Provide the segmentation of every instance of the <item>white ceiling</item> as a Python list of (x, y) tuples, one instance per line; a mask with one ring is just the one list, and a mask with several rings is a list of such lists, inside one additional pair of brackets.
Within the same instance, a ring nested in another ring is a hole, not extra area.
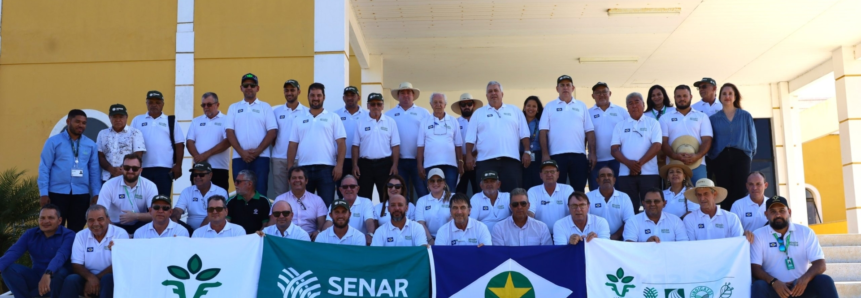
[[(350, 0), (363, 32), (368, 53), (383, 56), (385, 88), (403, 81), (410, 81), (423, 90), (460, 90), (480, 88), (490, 80), (498, 80), (508, 88), (552, 88), (558, 75), (569, 74), (575, 79), (575, 84), (591, 86), (595, 81), (606, 81), (612, 86), (647, 87), (654, 83), (672, 85), (692, 82), (704, 76), (714, 77), (719, 83), (729, 81), (746, 85), (790, 80), (829, 59), (832, 51), (841, 45), (854, 45), (861, 42), (861, 0), (696, 0), (654, 1), (621, 0), (613, 1), (585, 0), (551, 1), (473, 0)], [(646, 7), (681, 7), (681, 14), (672, 16), (607, 16), (607, 8), (641, 8)], [(578, 57), (611, 57), (634, 56), (640, 59), (635, 63), (579, 64)]]

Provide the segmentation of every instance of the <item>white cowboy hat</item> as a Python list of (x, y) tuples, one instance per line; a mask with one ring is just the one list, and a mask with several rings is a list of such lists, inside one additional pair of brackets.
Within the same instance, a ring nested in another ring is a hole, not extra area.
[(414, 88), (410, 82), (402, 82), (399, 86), (398, 88), (390, 90), (392, 95), (396, 100), (398, 97), (398, 92), (402, 90), (412, 90), (414, 93), (414, 99), (419, 98), (420, 93), (420, 89)]
[(473, 101), (474, 104), (473, 111), (483, 106), (483, 104), (481, 100), (473, 98), (471, 94), (469, 93), (464, 93), (460, 95), (460, 99), (452, 104), (451, 106), (451, 110), (456, 114), (460, 115), (462, 114), (460, 106), (460, 102), (469, 101)]
[[(684, 135), (677, 138), (672, 142), (671, 147), (675, 153), (686, 153), (693, 154), (699, 151), (700, 144), (694, 136)], [(692, 170), (695, 169), (702, 164), (702, 157), (693, 163), (687, 166)]]
[(720, 203), (727, 198), (728, 190), (722, 187), (717, 187), (712, 180), (706, 178), (702, 178), (696, 182), (695, 186), (686, 190), (684, 194), (685, 198), (695, 203), (700, 204), (699, 200), (696, 196), (696, 190), (699, 188), (709, 188), (715, 190), (715, 204)]

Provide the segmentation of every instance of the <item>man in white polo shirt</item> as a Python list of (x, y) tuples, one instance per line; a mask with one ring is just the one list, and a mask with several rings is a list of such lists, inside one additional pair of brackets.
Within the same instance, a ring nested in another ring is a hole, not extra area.
[(111, 223), (121, 228), (125, 229), (127, 233), (133, 233), (139, 227), (152, 220), (151, 216), (148, 209), (151, 203), (149, 199), (159, 194), (155, 184), (145, 178), (141, 177), (140, 157), (134, 154), (129, 154), (124, 157), (122, 168), (125, 172), (123, 176), (110, 179), (101, 188), (97, 204), (105, 206)]
[(619, 173), (620, 167), (620, 163), (613, 157), (611, 149), (613, 132), (617, 124), (628, 119), (629, 115), (625, 108), (614, 104), (609, 100), (612, 94), (607, 84), (603, 82), (598, 82), (592, 88), (592, 97), (595, 101), (595, 105), (589, 109), (590, 116), (594, 126), (595, 142), (596, 164), (591, 168), (589, 184), (590, 191), (597, 189), (600, 184), (597, 180), (598, 174), (596, 170), (608, 165), (615, 173)]
[(758, 171), (754, 171), (748, 175), (746, 185), (749, 195), (734, 202), (730, 212), (734, 213), (741, 221), (745, 236), (749, 239), (754, 231), (768, 224), (768, 220), (766, 214), (764, 193), (768, 186), (763, 173)]
[(510, 200), (511, 216), (494, 225), (491, 234), (492, 242), (494, 246), (528, 246), (553, 245), (550, 232), (546, 224), (529, 216), (529, 212), (530, 204), (527, 191), (521, 188), (512, 189)]
[(643, 117), (643, 99), (641, 93), (633, 92), (627, 96), (626, 101), (629, 118), (618, 123), (614, 129), (611, 142), (612, 155), (620, 164), (618, 181), (616, 187), (632, 198), (635, 214), (640, 211), (640, 201), (644, 200), (646, 192), (651, 189), (661, 187), (661, 179), (656, 156), (661, 149), (662, 141), (662, 136), (659, 122), (649, 117)]
[(274, 112), (269, 104), (258, 99), (257, 94), (260, 88), (258, 79), (256, 75), (249, 73), (242, 76), (240, 89), (243, 93), (243, 100), (230, 105), (227, 116), (226, 127), (227, 138), (233, 150), (232, 170), (234, 181), (239, 172), (246, 169), (253, 171), (260, 179), (255, 183), (257, 192), (264, 195), (268, 194), (268, 180), (270, 169), (270, 146), (276, 137), (278, 127)]
[(743, 229), (740, 220), (734, 213), (722, 209), (715, 205), (723, 201), (727, 195), (727, 189), (715, 186), (713, 181), (704, 178), (697, 181), (695, 186), (688, 189), (685, 193), (685, 197), (689, 200), (700, 205), (700, 209), (693, 211), (685, 217), (683, 221), (685, 225), (689, 240), (693, 241), (700, 240), (718, 239), (743, 236)]
[[(358, 181), (353, 175), (347, 175), (342, 179), (342, 183), (339, 188), (341, 193), (351, 212), (351, 216), (349, 220), (349, 224), (367, 236), (367, 242), (369, 245), (376, 229), (374, 217), (374, 206), (372, 201), (367, 198), (359, 197), (357, 194), (359, 190)], [(332, 218), (328, 215), (322, 229), (325, 229), (333, 225)], [(329, 212), (332, 209), (330, 205)]]
[(228, 222), (226, 218), (228, 213), (226, 205), (227, 199), (220, 195), (215, 195), (207, 199), (207, 211), (209, 223), (198, 228), (192, 233), (192, 238), (219, 238), (241, 236), (246, 235), (246, 231), (242, 226)]
[(431, 96), (430, 103), (434, 112), (421, 123), (421, 127), (418, 131), (418, 149), (417, 158), (419, 169), (419, 178), (426, 182), (420, 183), (427, 189), (427, 173), (435, 168), (443, 171), (448, 189), (452, 190), (456, 188), (458, 174), (462, 172), (463, 168), (458, 161), (463, 159), (462, 153), (463, 139), (456, 119), (445, 112), (447, 102), (445, 94), (435, 92)]
[[(342, 98), (345, 106), (335, 112), (340, 117), (346, 133), (346, 144), (347, 148), (343, 164), (342, 173), (343, 175), (352, 174), (353, 170), (352, 153), (352, 145), (358, 120), (363, 116), (367, 116), (368, 112), (359, 106), (360, 95), (357, 87), (353, 86), (349, 86), (344, 89)], [(336, 183), (340, 188), (343, 178)], [(343, 198), (342, 194), (339, 191), (337, 194), (339, 198)]]
[(663, 191), (658, 188), (654, 188), (647, 191), (643, 200), (644, 212), (637, 214), (626, 221), (623, 236), (624, 240), (630, 242), (654, 242), (659, 243), (663, 241), (687, 241), (688, 239), (684, 225), (681, 219), (674, 215), (662, 211), (667, 202), (663, 195)]
[(315, 237), (313, 242), (345, 245), (366, 246), (368, 245), (365, 236), (355, 228), (348, 224), (351, 217), (351, 213), (348, 204), (342, 200), (338, 200), (332, 204), (332, 211), (328, 214), (333, 220), (333, 226), (326, 229), (321, 232)]
[[(539, 136), (542, 149), (542, 157), (543, 161), (554, 159), (559, 165), (558, 183), (567, 183), (570, 179), (570, 185), (578, 191), (583, 191), (587, 183), (590, 168), (595, 166), (597, 160), (595, 149), (595, 136), (593, 123), (585, 103), (572, 97), (575, 89), (572, 78), (567, 75), (561, 75), (557, 80), (556, 90), (560, 96), (546, 105), (540, 119), (539, 126), (540, 131)], [(587, 157), (587, 143), (589, 148), (589, 156)]]
[(389, 117), (397, 123), (399, 136), (401, 142), (398, 166), (398, 174), (404, 178), (407, 189), (407, 196), (412, 197), (412, 190), (415, 190), (417, 195), (416, 199), (422, 197), (428, 193), (427, 188), (426, 181), (418, 176), (418, 167), (423, 166), (418, 164), (416, 159), (419, 130), (421, 125), (425, 119), (431, 116), (428, 110), (414, 104), (414, 100), (419, 97), (420, 93), (419, 89), (413, 87), (410, 82), (402, 82), (397, 89), (391, 90), (392, 96), (398, 99), (398, 105), (385, 113)]
[(605, 166), (598, 170), (598, 178), (599, 188), (586, 194), (591, 202), (589, 213), (602, 217), (608, 221), (611, 240), (621, 240), (624, 228), (624, 223), (634, 215), (633, 205), (629, 196), (623, 192), (616, 190), (613, 185), (615, 184), (615, 174), (609, 166)]
[(296, 225), (292, 223), (294, 215), (291, 205), (285, 201), (280, 201), (272, 205), (272, 215), (275, 219), (275, 224), (267, 227), (263, 229), (263, 233), (283, 238), (306, 241), (311, 241), (309, 234)]
[[(701, 160), (701, 165), (693, 169), (692, 181), (698, 181), (703, 178), (707, 178), (706, 162), (703, 158), (708, 152), (711, 146), (713, 133), (710, 121), (707, 114), (691, 108), (691, 91), (689, 86), (685, 85), (678, 85), (674, 91), (676, 110), (672, 111), (661, 117), (660, 121), (662, 134), (662, 149), (668, 158), (667, 163), (671, 159), (676, 160), (680, 160), (689, 166)], [(673, 149), (672, 143), (678, 138), (686, 135), (695, 138), (700, 144), (697, 151), (693, 153), (676, 153)]]
[(767, 200), (766, 204), (767, 214), (770, 224), (755, 231), (754, 241), (750, 247), (751, 271), (754, 278), (751, 288), (751, 297), (809, 297), (832, 298), (838, 297), (834, 281), (830, 276), (823, 274), (827, 268), (824, 254), (818, 239), (813, 230), (806, 226), (792, 223), (790, 219), (791, 213), (786, 198), (776, 196)]
[(518, 154), (520, 146), (524, 148), (529, 148), (529, 141), (530, 131), (523, 112), (515, 106), (503, 103), (503, 90), (500, 82), (490, 81), (486, 87), (488, 105), (475, 111), (474, 117), (469, 123), (466, 139), (466, 151), (470, 152), (474, 149), (478, 150), (477, 158), (467, 153), (466, 162), (466, 170), (476, 169), (478, 175), (490, 171), (503, 174), (498, 179), (502, 181), (502, 190), (506, 192), (521, 186), (523, 169), (531, 163), (530, 151), (526, 150), (522, 154)]
[(716, 82), (713, 78), (705, 77), (701, 80), (696, 82), (692, 85), (697, 89), (702, 100), (692, 105), (692, 108), (696, 110), (704, 113), (709, 117), (722, 110), (721, 102), (717, 101)]
[(164, 99), (161, 92), (153, 90), (148, 92), (146, 99), (147, 113), (133, 118), (131, 126), (141, 131), (147, 151), (142, 156), (143, 160), (142, 165), (143, 169), (141, 176), (153, 182), (157, 186), (159, 194), (171, 195), (172, 182), (182, 176), (182, 161), (185, 149), (184, 143), (185, 137), (174, 116), (169, 116), (162, 113), (164, 105)]
[(352, 146), (353, 175), (358, 177), (360, 189), (359, 196), (369, 198), (373, 197), (374, 186), (380, 198), (383, 194), (390, 175), (398, 174), (398, 166), (400, 146), (400, 138), (397, 124), (391, 117), (382, 114), (383, 104), (383, 96), (379, 93), (369, 93), (367, 103), (369, 112), (367, 117), (363, 117), (357, 121)]
[[(201, 104), (204, 114), (193, 119), (187, 136), (186, 143), (189, 152), (192, 156), (194, 163), (206, 162), (212, 166), (212, 183), (223, 189), (228, 189), (230, 180), (229, 169), (229, 150), (230, 144), (227, 138), (225, 129), (227, 116), (220, 112), (219, 107), (218, 96), (213, 92), (207, 92), (203, 94)], [(191, 177), (192, 184), (194, 184), (194, 177)]]
[(188, 187), (182, 191), (171, 215), (171, 219), (178, 222), (184, 212), (188, 212), (186, 223), (194, 229), (196, 229), (208, 223), (207, 218), (208, 199), (213, 196), (217, 195), (228, 197), (227, 191), (210, 181), (213, 176), (211, 166), (205, 160), (194, 164), (190, 171), (194, 184)]
[(286, 103), (273, 108), (273, 111), (278, 128), (277, 135), (272, 145), (271, 154), (273, 183), (272, 187), (276, 196), (289, 191), (289, 177), (286, 171), (290, 168), (287, 156), (289, 147), (293, 121), (297, 116), (305, 113), (308, 109), (298, 101), (298, 97), (301, 91), (298, 81), (291, 79), (285, 82), (283, 87)]
[(462, 153), (463, 159), (458, 160), (458, 166), (464, 169), (456, 188), (456, 192), (467, 194), (469, 187), (471, 183), (474, 193), (478, 188), (478, 184), (476, 180), (476, 174), (474, 169), (466, 169), (464, 160), (467, 154), (474, 156), (472, 157), (477, 157), (477, 151), (474, 150), (468, 154), (466, 148), (466, 134), (469, 124), (469, 122), (475, 110), (482, 107), (482, 103), (479, 99), (474, 99), (472, 95), (468, 93), (462, 93), (459, 100), (451, 105), (451, 110), (456, 114), (462, 115), (457, 119), (462, 139), (463, 137)]
[(451, 198), (450, 203), (451, 220), (439, 228), (433, 245), (452, 246), (475, 246), (480, 247), (486, 245), (492, 245), (492, 237), (486, 225), (480, 221), (470, 217), (472, 207), (469, 199), (465, 194), (457, 193)]
[[(291, 205), (291, 209), (294, 213), (293, 223), (297, 225), (309, 234), (313, 241), (319, 232), (323, 230), (326, 217), (326, 205), (320, 197), (306, 190), (308, 178), (304, 169), (300, 167), (294, 167), (288, 170), (290, 181), (291, 190), (276, 197), (275, 202), (286, 201)], [(270, 216), (268, 225), (272, 225), (277, 218)]]
[(569, 197), (575, 190), (569, 185), (557, 182), (559, 174), (558, 166), (555, 160), (547, 160), (542, 162), (540, 176), (544, 183), (533, 187), (528, 190), (528, 196), (530, 204), (529, 211), (533, 217), (547, 225), (551, 234), (553, 233), (553, 227), (558, 220), (568, 216), (569, 212), (567, 201)]
[(475, 219), (483, 223), (491, 230), (496, 223), (503, 220), (511, 215), (511, 211), (508, 207), (510, 200), (510, 193), (500, 191), (500, 186), (499, 175), (494, 171), (487, 171), (482, 174), (480, 183), (482, 192), (476, 193), (471, 199), (471, 209), (470, 216)]
[(573, 193), (568, 197), (567, 202), (570, 215), (559, 219), (554, 225), (553, 241), (555, 245), (576, 245), (582, 241), (588, 242), (595, 238), (610, 239), (610, 229), (607, 220), (599, 216), (590, 213), (590, 198), (585, 194), (579, 191)]
[(96, 142), (98, 147), (99, 163), (102, 169), (101, 174), (101, 178), (103, 182), (113, 177), (123, 175), (121, 164), (125, 155), (133, 153), (141, 157), (146, 150), (142, 132), (127, 125), (128, 116), (127, 111), (125, 106), (121, 104), (110, 105), (109, 114), (111, 126), (99, 132)]
[(170, 220), (171, 210), (171, 200), (168, 196), (162, 195), (158, 195), (151, 199), (151, 206), (150, 213), (153, 219), (151, 222), (137, 229), (134, 233), (134, 239), (166, 238), (169, 237), (189, 237), (188, 230), (182, 226)]
[(112, 270), (111, 245), (114, 239), (129, 239), (128, 233), (124, 230), (110, 224), (107, 214), (107, 209), (101, 205), (91, 205), (86, 212), (87, 228), (76, 234), (72, 248), (71, 259), (73, 274), (68, 275), (64, 281), (60, 297), (67, 298), (76, 298), (80, 295), (107, 298), (113, 297), (114, 289)]
[(389, 198), (388, 210), (391, 215), (391, 221), (379, 227), (373, 237), (371, 246), (428, 246), (427, 235), (425, 231), (424, 226), (406, 217), (406, 213), (409, 206), (407, 200), (403, 196), (395, 195)]

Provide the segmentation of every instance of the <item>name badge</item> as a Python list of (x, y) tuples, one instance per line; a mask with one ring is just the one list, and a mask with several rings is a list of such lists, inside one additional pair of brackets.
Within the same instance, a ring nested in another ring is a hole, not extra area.
[(196, 202), (200, 199), (196, 197), (194, 199), (193, 197), (193, 202)]
[(71, 170), (71, 176), (74, 177), (83, 177), (83, 169), (80, 169), (74, 168), (72, 169)]
[(632, 130), (628, 129), (625, 129), (624, 132), (629, 132)]
[(237, 113), (241, 113), (244, 112), (244, 109), (239, 109), (237, 112)]

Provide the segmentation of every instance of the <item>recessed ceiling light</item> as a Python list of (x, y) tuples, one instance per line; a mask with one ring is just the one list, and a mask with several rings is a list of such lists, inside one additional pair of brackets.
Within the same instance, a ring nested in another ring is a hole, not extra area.
[(579, 60), (580, 64), (587, 63), (634, 63), (638, 62), (638, 56), (622, 56), (620, 57), (580, 57)]
[(669, 7), (667, 8), (612, 8), (607, 10), (608, 16), (621, 15), (678, 15), (682, 12), (680, 7)]

